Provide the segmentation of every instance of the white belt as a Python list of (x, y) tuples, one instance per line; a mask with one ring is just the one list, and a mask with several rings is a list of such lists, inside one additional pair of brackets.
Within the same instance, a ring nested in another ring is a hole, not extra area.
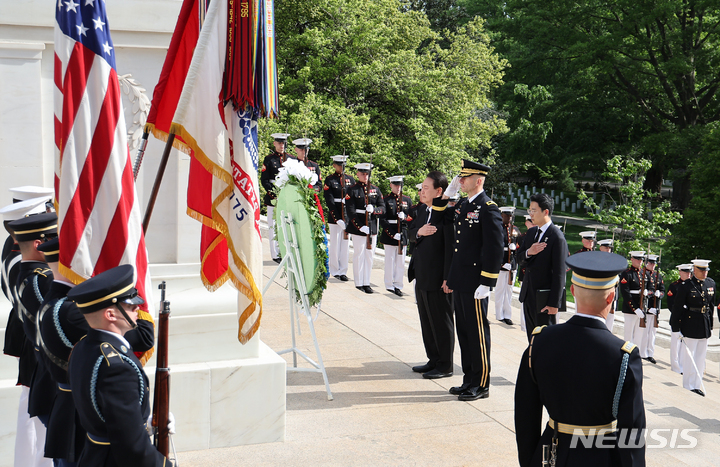
[(640, 294), (641, 291), (639, 290), (630, 290), (629, 293), (632, 294)]
[(387, 222), (390, 224), (397, 224), (398, 221), (396, 220), (388, 220)]
[(342, 199), (340, 198), (334, 198), (333, 201), (337, 203), (343, 202), (342, 201)]
[(504, 251), (508, 251), (508, 247), (506, 247), (505, 246)]

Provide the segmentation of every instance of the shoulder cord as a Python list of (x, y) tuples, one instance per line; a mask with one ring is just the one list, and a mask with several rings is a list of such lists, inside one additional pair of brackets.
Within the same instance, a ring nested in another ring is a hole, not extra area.
[(628, 366), (629, 358), (630, 354), (626, 353), (623, 356), (620, 373), (613, 401), (612, 412), (614, 419), (617, 419), (619, 409), (619, 405), (621, 393), (624, 383)]
[(43, 297), (40, 292), (38, 282), (38, 276), (34, 274), (33, 279), (33, 289), (37, 300), (41, 305), (43, 301)]
[[(90, 395), (92, 404), (99, 418), (105, 423), (105, 420), (101, 413), (97, 404), (96, 392), (96, 388), (99, 369), (102, 361), (105, 357), (101, 354), (98, 358), (93, 368), (91, 379)], [(144, 398), (144, 381), (141, 372), (135, 363), (128, 357), (121, 354), (117, 354), (120, 358), (132, 366), (135, 370), (139, 379), (139, 403), (141, 406)]]
[(59, 311), (62, 304), (66, 301), (67, 297), (63, 297), (58, 300), (53, 309), (53, 320), (55, 328), (58, 334), (64, 345), (68, 348), (72, 349), (73, 345), (67, 337), (63, 330), (59, 320)]

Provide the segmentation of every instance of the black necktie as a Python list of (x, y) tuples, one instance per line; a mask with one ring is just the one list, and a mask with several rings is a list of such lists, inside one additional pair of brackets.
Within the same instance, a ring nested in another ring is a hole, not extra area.
[(539, 227), (537, 232), (534, 243), (540, 242), (539, 241), (542, 235), (542, 231)]

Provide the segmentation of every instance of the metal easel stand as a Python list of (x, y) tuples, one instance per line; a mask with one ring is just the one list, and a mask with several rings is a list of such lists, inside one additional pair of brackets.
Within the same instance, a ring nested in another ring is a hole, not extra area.
[[(279, 355), (291, 352), (293, 353), (293, 367), (287, 367), (287, 371), (322, 373), (329, 401), (333, 399), (325, 367), (322, 358), (314, 327), (312, 315), (307, 296), (307, 292), (302, 264), (299, 255), (299, 250), (295, 228), (291, 214), (281, 210), (279, 223), (282, 230), (286, 253), (279, 265), (263, 289), (263, 296), (267, 290), (284, 266), (287, 278), (287, 287), (289, 298), (290, 317), (292, 333), (292, 347), (278, 352)], [(298, 334), (300, 334), (299, 312), (303, 313), (307, 319), (310, 331), (315, 347), (318, 363), (314, 361), (296, 346), (296, 318)], [(301, 368), (297, 366), (297, 359), (298, 355), (311, 364), (314, 368)], [(300, 303), (297, 302), (295, 288), (300, 292)]]

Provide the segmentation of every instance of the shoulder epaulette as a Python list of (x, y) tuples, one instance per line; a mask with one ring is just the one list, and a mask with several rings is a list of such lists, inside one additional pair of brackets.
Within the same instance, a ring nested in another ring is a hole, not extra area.
[(541, 325), (543, 326), (538, 326), (533, 329), (532, 334), (533, 335), (540, 334), (543, 330), (543, 329), (547, 327), (546, 325)]
[(110, 365), (110, 358), (119, 358), (120, 354), (118, 352), (110, 343), (103, 342), (100, 347), (102, 353), (105, 358), (106, 362)]
[(34, 275), (35, 274), (42, 275), (43, 277), (47, 277), (47, 274), (51, 272), (51, 269), (47, 268), (37, 268), (33, 270)]
[(494, 205), (498, 206), (497, 205), (494, 201), (490, 200), (486, 202), (486, 205)]
[(637, 347), (636, 345), (629, 341), (626, 341), (620, 349), (629, 354)]

